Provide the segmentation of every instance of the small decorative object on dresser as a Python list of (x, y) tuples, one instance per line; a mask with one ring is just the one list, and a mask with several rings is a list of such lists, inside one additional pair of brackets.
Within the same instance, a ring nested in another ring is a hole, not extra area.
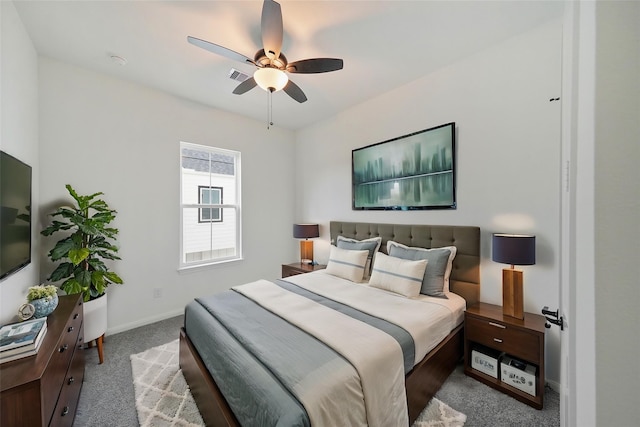
[(47, 332), (36, 355), (0, 364), (0, 426), (72, 426), (84, 376), (83, 329), (83, 307), (81, 295), (76, 295), (59, 297), (59, 306), (46, 318)]
[(21, 321), (25, 321), (31, 319), (34, 315), (35, 311), (35, 307), (32, 304), (28, 303), (24, 303), (19, 307), (18, 312), (18, 316)]
[(58, 304), (57, 286), (52, 285), (42, 285), (38, 286), (33, 286), (28, 289), (27, 299), (30, 304), (33, 305), (34, 309), (33, 317), (38, 318), (45, 317), (54, 311)]
[[(545, 349), (544, 345), (545, 323), (544, 317), (536, 314), (524, 313), (524, 319), (517, 319), (503, 314), (501, 306), (479, 303), (468, 307), (465, 313), (464, 332), (464, 373), (537, 409), (543, 409), (544, 385), (544, 361)], [(485, 356), (481, 359), (499, 362), (500, 369), (495, 372), (493, 368), (489, 375), (485, 369), (480, 369), (474, 359), (479, 349), (487, 354), (486, 348), (493, 351), (492, 357)]]
[(302, 274), (324, 269), (326, 268), (326, 265), (318, 264), (313, 265), (309, 264), (299, 263), (293, 263), (291, 264), (282, 264), (282, 278), (283, 278), (299, 274)]

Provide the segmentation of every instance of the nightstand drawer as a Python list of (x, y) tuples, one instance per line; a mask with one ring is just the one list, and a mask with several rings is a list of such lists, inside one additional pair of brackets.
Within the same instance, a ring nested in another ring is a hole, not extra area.
[(507, 353), (511, 355), (537, 364), (540, 353), (540, 344), (537, 335), (521, 329), (499, 322), (467, 316), (465, 323), (466, 333), (467, 339)]
[(294, 263), (290, 264), (282, 264), (282, 278), (284, 278), (300, 274), (303, 274), (320, 270), (326, 268), (326, 265), (318, 264), (310, 265), (312, 264)]
[(300, 274), (304, 274), (306, 272), (292, 269), (288, 269), (283, 266), (282, 271), (282, 278), (288, 277)]

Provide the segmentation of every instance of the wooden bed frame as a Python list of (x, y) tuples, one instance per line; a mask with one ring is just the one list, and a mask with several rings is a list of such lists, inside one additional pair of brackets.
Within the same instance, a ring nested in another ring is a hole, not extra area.
[[(338, 235), (351, 238), (364, 239), (378, 236), (382, 237), (381, 251), (386, 252), (386, 242), (391, 240), (410, 246), (429, 248), (448, 246), (457, 246), (457, 254), (453, 264), (450, 280), (450, 290), (462, 296), (466, 300), (468, 305), (478, 302), (480, 287), (480, 228), (471, 226), (442, 226), (340, 222), (332, 221), (330, 225), (331, 240), (333, 244)], [(412, 424), (454, 369), (463, 355), (463, 326), (459, 325), (408, 374), (405, 380), (410, 425)], [(240, 425), (186, 333), (183, 327), (180, 333), (179, 363), (201, 415), (207, 426), (233, 427)]]

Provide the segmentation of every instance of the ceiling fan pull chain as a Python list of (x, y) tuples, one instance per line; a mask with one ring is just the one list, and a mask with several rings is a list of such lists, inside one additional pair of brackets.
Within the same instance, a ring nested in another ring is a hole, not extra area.
[(270, 126), (273, 126), (273, 94), (272, 90), (269, 94), (270, 119)]
[(271, 120), (270, 116), (271, 112), (270, 104), (271, 92), (269, 91), (267, 91), (267, 128), (269, 131), (270, 127)]
[(270, 126), (273, 126), (273, 122), (272, 115), (273, 117), (272, 108), (272, 95), (273, 91), (271, 87), (267, 92), (268, 92), (268, 103), (267, 107), (268, 111), (267, 110), (268, 124), (267, 129), (270, 129)]

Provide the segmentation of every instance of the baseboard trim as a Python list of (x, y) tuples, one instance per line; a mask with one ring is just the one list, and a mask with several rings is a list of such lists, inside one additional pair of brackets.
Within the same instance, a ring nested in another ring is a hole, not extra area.
[(139, 327), (148, 325), (153, 323), (184, 314), (184, 308), (180, 308), (154, 316), (149, 317), (142, 319), (113, 328), (108, 328), (106, 332), (106, 336), (115, 334)]
[(560, 394), (561, 386), (561, 384), (555, 381), (549, 380), (547, 378), (546, 382), (546, 386), (547, 385), (552, 389)]

